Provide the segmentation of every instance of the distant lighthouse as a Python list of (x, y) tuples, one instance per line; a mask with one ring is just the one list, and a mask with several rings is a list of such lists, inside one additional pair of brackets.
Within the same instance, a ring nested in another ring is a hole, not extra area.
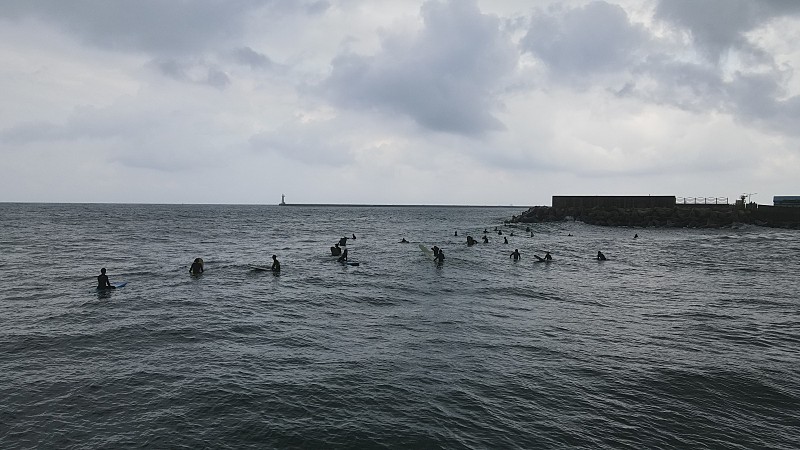
[(279, 206), (284, 206), (286, 205), (285, 200), (285, 194), (282, 194), (281, 199), (281, 203), (280, 201)]

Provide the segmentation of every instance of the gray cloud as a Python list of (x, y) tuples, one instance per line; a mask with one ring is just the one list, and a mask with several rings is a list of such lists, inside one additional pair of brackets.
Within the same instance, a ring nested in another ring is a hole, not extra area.
[[(783, 133), (800, 134), (800, 129), (785, 125), (799, 119), (793, 99), (785, 100), (788, 69), (778, 66), (770, 53), (746, 40), (745, 33), (765, 24), (778, 17), (800, 13), (800, 2), (789, 1), (711, 0), (698, 2), (691, 0), (671, 0), (658, 2), (653, 17), (671, 27), (673, 31), (688, 30), (692, 37), (690, 46), (681, 40), (657, 35), (643, 26), (632, 22), (624, 8), (604, 1), (591, 2), (582, 7), (536, 11), (531, 19), (530, 27), (519, 46), (543, 62), (552, 82), (573, 87), (596, 86), (600, 83), (610, 83), (609, 89), (621, 97), (636, 98), (653, 104), (668, 105), (696, 113), (712, 111), (728, 114), (745, 123), (756, 123), (760, 127)], [(731, 71), (723, 56), (735, 50), (738, 67)], [(687, 57), (695, 54), (706, 55), (705, 59)]]
[(113, 50), (145, 52), (153, 55), (170, 56), (189, 53), (198, 53), (210, 49), (225, 47), (230, 43), (241, 40), (247, 17), (260, 9), (269, 9), (268, 17), (278, 21), (282, 15), (302, 14), (312, 16), (324, 14), (330, 7), (329, 2), (320, 0), (300, 1), (260, 0), (193, 0), (189, 2), (153, 0), (35, 0), (4, 0), (0, 12), (0, 18), (11, 20), (30, 17), (53, 23), (92, 46)]
[(686, 29), (690, 32), (694, 42), (700, 51), (716, 62), (729, 48), (735, 47), (745, 50), (751, 48), (742, 35), (776, 17), (800, 14), (800, 2), (793, 0), (671, 0), (660, 0), (654, 13), (656, 18)]
[(0, 10), (0, 17), (15, 18), (31, 16), (58, 24), (67, 31), (81, 37), (84, 41), (96, 47), (129, 51), (143, 51), (155, 54), (170, 54), (197, 50), (239, 35), (244, 17), (248, 11), (271, 2), (264, 0), (234, 0), (222, 2), (214, 0), (195, 0), (190, 3), (154, 0), (75, 0), (71, 1), (51, 0), (6, 0)]
[(214, 87), (218, 89), (223, 89), (231, 84), (230, 77), (220, 68), (214, 64), (210, 64), (202, 61), (192, 63), (174, 59), (160, 59), (151, 62), (151, 66), (155, 68), (159, 73), (175, 80), (187, 83), (206, 85)]
[(533, 53), (559, 75), (583, 76), (601, 71), (617, 71), (637, 62), (641, 52), (646, 46), (650, 36), (643, 27), (631, 23), (626, 12), (620, 6), (600, 1), (590, 3), (582, 7), (568, 10), (562, 15), (535, 14), (532, 19), (529, 30), (520, 43), (523, 50)]
[(267, 56), (252, 49), (252, 48), (246, 46), (244, 47), (240, 47), (234, 50), (231, 54), (233, 60), (239, 64), (246, 65), (254, 69), (271, 69), (277, 65)]
[(454, 1), (444, 2), (426, 2), (421, 9), (423, 28), (417, 36), (389, 34), (384, 37), (380, 53), (372, 56), (350, 54), (338, 55), (332, 62), (332, 73), (322, 86), (329, 98), (342, 107), (371, 110), (405, 116), (427, 129), (467, 135), (479, 135), (491, 130), (503, 129), (503, 125), (492, 115), (491, 110), (496, 107), (493, 91), (498, 88), (501, 81), (516, 65), (517, 55), (507, 35), (501, 32), (499, 18), (482, 14), (474, 2)]

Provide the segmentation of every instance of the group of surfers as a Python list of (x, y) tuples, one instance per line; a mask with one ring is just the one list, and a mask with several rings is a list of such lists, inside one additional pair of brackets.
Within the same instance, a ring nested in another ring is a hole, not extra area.
[[(347, 240), (350, 239), (356, 240), (356, 236), (353, 233), (351, 238), (346, 237), (342, 237), (334, 246), (330, 247), (331, 255), (338, 256), (337, 262), (348, 262), (348, 250), (340, 248), (347, 245)], [(98, 284), (98, 289), (113, 289), (116, 287), (111, 284), (106, 273), (106, 268), (101, 268), (101, 273), (97, 276)], [(195, 258), (188, 271), (193, 275), (198, 275), (204, 273), (204, 262), (202, 258)], [(436, 246), (431, 247), (434, 257), (434, 261), (440, 264), (443, 263), (445, 258), (443, 250)], [(274, 272), (280, 272), (280, 264), (276, 255), (272, 255), (272, 263), (270, 270)], [(547, 262), (553, 259), (549, 251), (545, 251), (544, 257), (535, 254), (534, 256), (538, 262)], [(517, 248), (509, 256), (516, 262), (522, 258)], [(472, 246), (478, 243), (473, 237), (468, 235), (467, 238), (467, 246)], [(596, 257), (597, 261), (603, 261), (607, 260), (606, 256), (599, 250)], [(484, 234), (482, 238), (484, 243), (488, 243), (488, 239), (486, 235), (489, 231), (485, 229)], [(399, 243), (410, 243), (404, 237)], [(502, 231), (496, 229), (499, 235), (502, 235)], [(459, 236), (456, 230), (453, 236)], [(638, 239), (638, 233), (633, 237)], [(503, 239), (508, 243), (507, 237)], [(530, 231), (529, 226), (525, 231)]]
[(338, 256), (337, 261), (340, 262), (348, 262), (348, 250), (340, 248), (347, 245), (347, 240), (351, 239), (355, 240), (356, 238), (355, 234), (352, 234), (352, 238), (342, 237), (334, 246), (330, 247), (331, 256)]

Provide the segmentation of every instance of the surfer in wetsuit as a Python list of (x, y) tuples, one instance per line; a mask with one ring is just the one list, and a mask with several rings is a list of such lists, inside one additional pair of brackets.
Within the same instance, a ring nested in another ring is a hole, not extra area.
[(101, 268), (101, 274), (97, 276), (98, 284), (98, 288), (104, 289), (109, 288), (113, 289), (116, 287), (112, 285), (111, 285), (108, 277), (106, 274), (106, 270), (105, 268)]
[(483, 238), (482, 238), (484, 243), (488, 243), (489, 241), (487, 236), (485, 235), (484, 234)]
[(410, 242), (405, 239), (406, 238), (401, 238), (403, 239), (399, 242), (402, 243), (407, 243)]
[(352, 239), (355, 240), (356, 240), (356, 235), (354, 234), (352, 234)]
[(279, 272), (281, 269), (279, 261), (278, 262), (277, 257), (276, 255), (272, 255), (273, 262), (271, 266), (271, 270), (274, 272)]
[(477, 241), (471, 236), (467, 236), (467, 245), (470, 246), (477, 244)]
[(602, 261), (603, 261), (607, 260), (606, 256), (600, 251), (598, 251), (596, 259)]
[(190, 273), (195, 275), (203, 273), (204, 269), (203, 264), (203, 262), (201, 258), (195, 258), (189, 270)]
[(347, 237), (342, 237), (339, 241), (339, 245), (342, 246), (346, 246), (347, 244)]
[(435, 247), (437, 250), (435, 256), (434, 261), (439, 264), (443, 263), (445, 258), (443, 251), (437, 247)]
[(504, 244), (508, 244), (509, 243), (507, 237), (504, 237)]
[(454, 236), (458, 236), (458, 232), (456, 230), (454, 233)]
[(514, 252), (511, 253), (510, 258), (512, 258), (513, 256), (514, 261), (520, 260), (521, 256), (518, 250), (519, 249), (515, 249)]
[(550, 252), (544, 252), (546, 253), (544, 259), (550, 261), (548, 260), (552, 260), (552, 255), (551, 257)]
[(339, 257), (337, 261), (340, 262), (346, 262), (348, 259), (348, 251), (346, 248), (340, 257)]

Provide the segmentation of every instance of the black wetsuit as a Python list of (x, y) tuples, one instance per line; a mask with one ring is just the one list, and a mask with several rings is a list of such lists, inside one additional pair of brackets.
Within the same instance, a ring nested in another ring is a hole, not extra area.
[(110, 284), (108, 276), (106, 274), (102, 274), (98, 276), (97, 275), (98, 283), (98, 288), (113, 288), (115, 287)]

